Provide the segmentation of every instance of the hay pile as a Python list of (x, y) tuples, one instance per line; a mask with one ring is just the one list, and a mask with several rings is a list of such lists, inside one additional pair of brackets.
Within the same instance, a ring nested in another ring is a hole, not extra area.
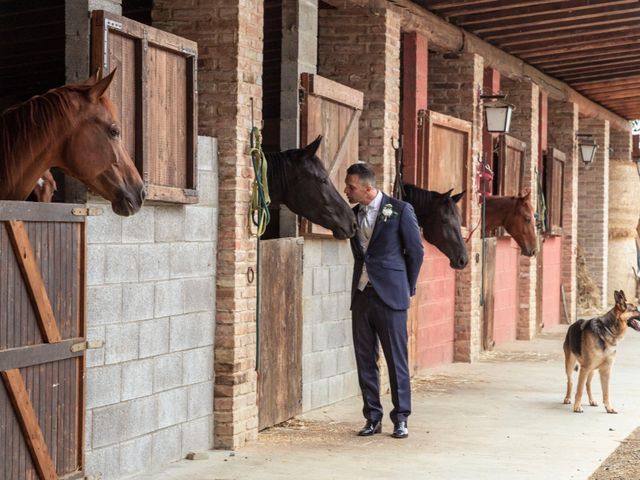
[(577, 300), (579, 313), (597, 311), (601, 309), (600, 301), (601, 293), (598, 287), (592, 278), (585, 259), (584, 250), (578, 241), (576, 263), (577, 271)]

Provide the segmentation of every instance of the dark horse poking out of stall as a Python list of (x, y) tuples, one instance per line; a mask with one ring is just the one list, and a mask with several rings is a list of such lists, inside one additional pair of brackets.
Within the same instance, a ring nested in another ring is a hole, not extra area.
[(312, 222), (331, 230), (335, 238), (344, 239), (354, 237), (356, 230), (356, 219), (351, 209), (332, 183), (326, 170), (320, 159), (315, 155), (322, 139), (320, 135), (314, 142), (301, 149), (294, 149), (276, 153), (265, 153), (268, 165), (267, 177), (270, 197), (272, 204), (284, 204), (293, 212), (308, 219)]
[(7, 110), (0, 117), (0, 200), (23, 200), (28, 197), (45, 171), (51, 167), (56, 167), (81, 181), (91, 189), (110, 201), (114, 212), (123, 216), (133, 215), (141, 208), (145, 195), (143, 181), (122, 143), (117, 113), (113, 104), (104, 94), (115, 75), (115, 70), (99, 82), (97, 73), (84, 84), (59, 87)]
[(422, 189), (413, 185), (405, 184), (402, 199), (413, 206), (420, 226), (423, 230), (423, 235), (426, 241), (432, 244), (448, 257), (451, 267), (455, 269), (464, 269), (469, 261), (466, 247), (461, 231), (461, 218), (456, 204), (463, 196), (465, 192), (451, 196), (452, 189), (445, 193), (440, 193)]
[(517, 243), (521, 250), (521, 254), (530, 257), (535, 255), (537, 243), (535, 220), (534, 212), (530, 202), (530, 192), (519, 196), (490, 196), (486, 197), (485, 219), (486, 217), (485, 230), (487, 234), (498, 227), (504, 227), (507, 231)]

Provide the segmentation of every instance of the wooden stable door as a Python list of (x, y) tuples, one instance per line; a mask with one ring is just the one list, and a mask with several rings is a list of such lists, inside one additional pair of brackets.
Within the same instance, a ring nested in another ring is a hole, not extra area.
[(79, 206), (64, 204), (45, 204), (22, 202), (0, 202), (0, 377), (0, 479), (31, 479), (82, 478), (83, 372), (85, 341), (84, 303), (85, 299), (84, 262), (85, 248), (84, 209)]
[[(453, 361), (454, 351), (456, 299), (456, 271), (450, 267), (448, 258), (435, 247), (423, 241), (425, 249), (425, 256), (418, 280), (416, 294), (412, 299), (408, 315), (409, 345), (409, 357), (411, 373), (416, 373), (425, 368)], [(415, 179), (407, 177), (406, 182), (412, 182), (421, 188), (443, 192), (453, 188), (456, 194), (465, 190), (469, 191), (468, 168), (471, 157), (470, 143), (471, 124), (463, 120), (451, 117), (435, 112), (428, 112), (423, 118), (423, 123), (418, 126), (418, 161)], [(466, 195), (459, 204), (463, 225), (467, 225), (469, 199), (471, 195)], [(468, 229), (463, 226), (463, 235), (467, 235)]]
[[(301, 105), (301, 146), (309, 145), (318, 135), (324, 136), (317, 154), (328, 171), (330, 179), (346, 201), (348, 201), (343, 192), (347, 167), (359, 160), (358, 139), (359, 118), (363, 107), (363, 93), (315, 74), (303, 73), (301, 77), (301, 86), (304, 93)], [(331, 231), (303, 219), (301, 231), (306, 236), (332, 237)]]
[(264, 429), (287, 420), (300, 413), (302, 409), (302, 267), (303, 244), (298, 238), (285, 238), (260, 241), (260, 302), (258, 324), (259, 359), (258, 374), (258, 404), (259, 430)]

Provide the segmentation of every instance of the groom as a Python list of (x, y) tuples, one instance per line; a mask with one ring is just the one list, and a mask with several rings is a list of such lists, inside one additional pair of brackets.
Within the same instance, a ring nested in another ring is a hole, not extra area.
[(410, 204), (387, 196), (376, 188), (374, 171), (366, 163), (355, 163), (347, 169), (345, 193), (351, 203), (357, 203), (353, 210), (358, 220), (357, 235), (350, 240), (355, 262), (352, 285), (352, 330), (359, 382), (363, 398), (363, 414), (367, 422), (357, 435), (368, 436), (381, 432), (383, 412), (379, 393), (378, 344), (379, 339), (388, 366), (393, 407), (390, 416), (394, 424), (393, 437), (404, 438), (408, 436), (407, 419), (411, 412), (410, 387), (407, 345), (407, 310), (410, 296), (415, 294), (417, 277), (423, 260), (424, 251), (415, 213)]

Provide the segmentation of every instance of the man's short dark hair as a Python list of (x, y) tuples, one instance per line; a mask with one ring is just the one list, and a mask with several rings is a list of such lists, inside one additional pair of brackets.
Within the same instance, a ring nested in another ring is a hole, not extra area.
[(369, 164), (363, 163), (355, 163), (348, 167), (347, 171), (347, 175), (357, 175), (361, 183), (370, 185), (375, 187), (376, 180), (375, 173)]

